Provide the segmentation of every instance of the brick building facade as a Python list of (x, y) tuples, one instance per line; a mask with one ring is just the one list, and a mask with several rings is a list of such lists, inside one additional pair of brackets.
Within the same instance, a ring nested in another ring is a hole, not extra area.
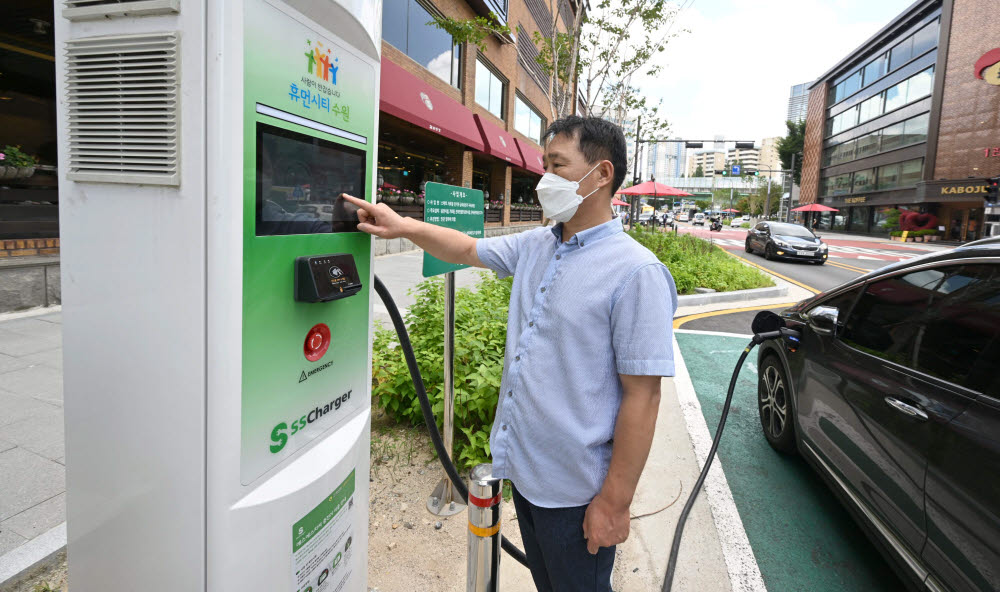
[(916, 3), (821, 77), (811, 86), (804, 151), (801, 203), (823, 203), (841, 211), (822, 216), (820, 227), (859, 233), (882, 233), (887, 209), (900, 208), (934, 215), (940, 235), (947, 240), (966, 241), (1000, 233), (1000, 212), (984, 206), (985, 180), (1000, 173), (1000, 85), (975, 69), (978, 62), (1000, 46), (996, 36), (986, 33), (1000, 27), (1000, 16), (991, 0), (927, 0)]
[[(507, 3), (477, 0), (389, 0), (383, 9), (382, 78), (382, 110), (379, 123), (379, 196), (402, 213), (418, 217), (423, 214), (419, 203), (393, 203), (392, 190), (422, 193), (423, 182), (434, 181), (483, 189), (487, 203), (487, 226), (538, 225), (543, 219), (532, 190), (543, 172), (541, 161), (541, 134), (553, 118), (550, 102), (550, 80), (535, 61), (537, 50), (531, 38), (536, 31), (549, 36), (555, 4), (542, 0), (515, 0)], [(498, 15), (515, 33), (509, 37), (487, 36), (482, 50), (470, 42), (452, 47), (451, 66), (441, 66), (450, 57), (443, 54), (429, 59), (426, 45), (440, 42), (445, 32), (427, 23), (433, 14), (458, 19), (469, 19), (491, 13)], [(400, 85), (421, 96), (431, 106), (428, 113), (414, 113), (387, 103), (393, 100), (385, 87)], [(452, 132), (446, 123), (433, 119), (445, 110), (453, 126), (464, 126), (474, 119), (482, 139)], [(562, 0), (557, 30), (567, 31), (579, 3)], [(406, 30), (403, 34), (401, 12), (406, 11)]]

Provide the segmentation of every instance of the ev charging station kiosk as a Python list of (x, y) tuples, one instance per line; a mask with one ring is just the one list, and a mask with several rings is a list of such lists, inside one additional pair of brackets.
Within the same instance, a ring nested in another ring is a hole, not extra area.
[(336, 197), (343, 191), (372, 201), (376, 168), (381, 12), (380, 0), (55, 0), (60, 139), (60, 177), (69, 579), (75, 592), (202, 591), (333, 592), (367, 590), (372, 281), (372, 238), (356, 230), (357, 215)]

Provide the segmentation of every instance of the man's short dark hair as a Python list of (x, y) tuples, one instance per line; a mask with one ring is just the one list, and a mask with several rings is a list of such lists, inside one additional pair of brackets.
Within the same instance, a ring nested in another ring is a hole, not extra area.
[(583, 117), (572, 115), (555, 120), (548, 128), (544, 136), (546, 140), (557, 135), (564, 134), (577, 140), (579, 149), (590, 165), (602, 160), (609, 160), (614, 168), (612, 187), (612, 194), (616, 193), (623, 183), (626, 174), (627, 160), (627, 153), (625, 136), (620, 127), (607, 120), (595, 117)]

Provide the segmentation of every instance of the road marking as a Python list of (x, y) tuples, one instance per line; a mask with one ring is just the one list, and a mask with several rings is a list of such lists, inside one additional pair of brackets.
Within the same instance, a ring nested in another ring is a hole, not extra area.
[(801, 287), (815, 294), (821, 293), (821, 290), (811, 287), (789, 277), (783, 275), (772, 270), (750, 261), (747, 259), (731, 253), (720, 246), (719, 248), (728, 254), (739, 259), (752, 266), (762, 270), (770, 274)]
[[(730, 579), (732, 590), (742, 592), (767, 592), (765, 584), (720, 462), (717, 457), (707, 476), (704, 486), (720, 541)], [(712, 438), (680, 349), (675, 337), (673, 342), (676, 373), (674, 383), (682, 413), (695, 453), (699, 468), (703, 467), (712, 443)]]
[(826, 265), (832, 265), (847, 270), (864, 274), (874, 270), (870, 270), (844, 263), (828, 260)]
[(765, 305), (749, 307), (725, 309), (721, 310), (689, 315), (678, 318), (673, 321), (673, 328), (678, 329), (684, 324), (693, 320), (734, 313), (772, 309), (773, 308), (784, 308), (792, 306), (794, 302), (790, 303), (781, 303), (770, 305)]
[(750, 339), (754, 336), (751, 334), (747, 334), (724, 332), (699, 330), (683, 329), (676, 329), (675, 333), (718, 336), (729, 337), (734, 337)]

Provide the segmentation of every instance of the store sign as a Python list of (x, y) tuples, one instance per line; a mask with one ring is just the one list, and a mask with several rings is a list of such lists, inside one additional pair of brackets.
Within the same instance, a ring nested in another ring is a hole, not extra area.
[(844, 201), (849, 204), (861, 203), (865, 203), (867, 200), (867, 196), (860, 196), (858, 197), (854, 197), (846, 198)]
[(939, 195), (974, 195), (985, 194), (987, 189), (985, 184), (980, 184), (976, 185), (970, 184), (968, 185), (960, 185), (944, 186), (939, 188)]
[(976, 61), (974, 68), (974, 74), (977, 79), (983, 80), (989, 84), (993, 85), (1000, 86), (1000, 48), (995, 48), (988, 51)]

